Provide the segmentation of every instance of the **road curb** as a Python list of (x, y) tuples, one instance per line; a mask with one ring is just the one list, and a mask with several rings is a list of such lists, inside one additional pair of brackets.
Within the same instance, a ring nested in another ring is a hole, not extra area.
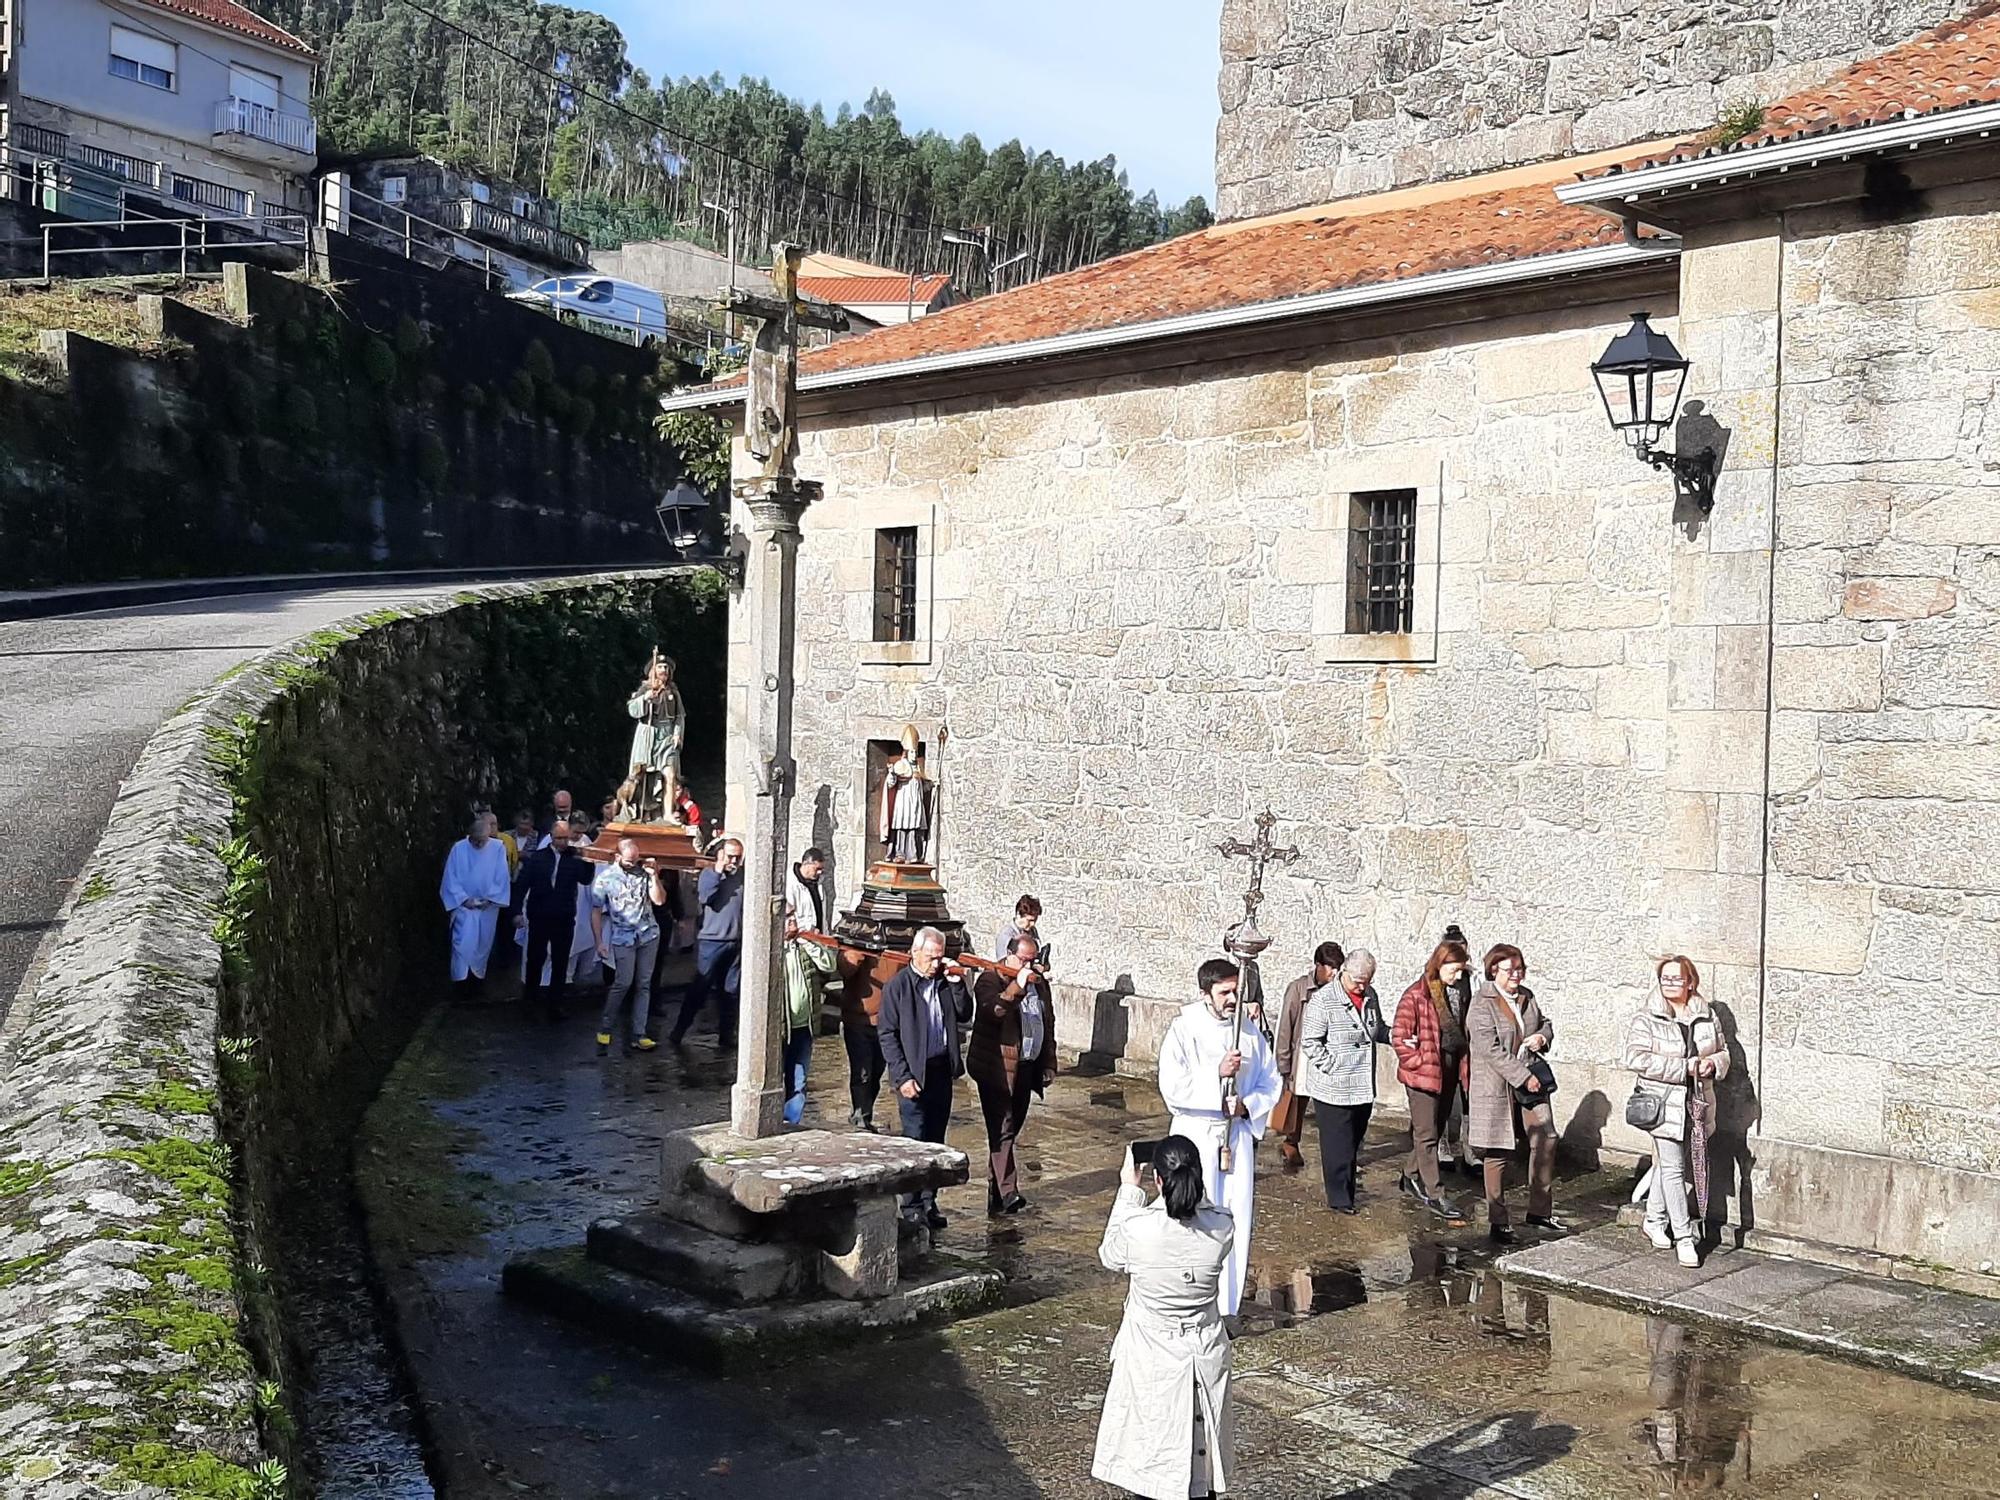
[[(0, 593), (0, 621), (44, 619), (108, 609), (258, 593), (362, 587), (396, 587), (543, 579), (624, 571), (634, 564), (579, 563), (555, 566), (355, 571), (110, 583), (49, 590)], [(642, 568), (670, 565), (663, 562), (637, 564)]]

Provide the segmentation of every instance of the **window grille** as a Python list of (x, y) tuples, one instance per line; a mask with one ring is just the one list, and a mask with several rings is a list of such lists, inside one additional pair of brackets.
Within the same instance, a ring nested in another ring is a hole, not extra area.
[(876, 531), (874, 610), (874, 639), (878, 641), (899, 642), (916, 640), (917, 634), (917, 527), (882, 528)]
[(1353, 634), (1408, 633), (1412, 628), (1415, 586), (1416, 490), (1360, 492), (1350, 497), (1348, 631)]

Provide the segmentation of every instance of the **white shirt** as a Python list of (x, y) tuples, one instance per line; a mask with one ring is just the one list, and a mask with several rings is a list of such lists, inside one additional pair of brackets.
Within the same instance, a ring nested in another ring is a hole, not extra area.
[(1031, 984), (1024, 984), (1020, 1007), (1021, 1037), (1019, 1056), (1020, 1061), (1033, 1061), (1039, 1057), (1045, 1041), (1045, 1022), (1039, 988)]

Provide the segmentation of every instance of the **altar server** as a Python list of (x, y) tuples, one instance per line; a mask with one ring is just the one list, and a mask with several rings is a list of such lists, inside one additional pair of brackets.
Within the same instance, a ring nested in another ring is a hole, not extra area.
[(482, 986), (501, 910), (510, 903), (511, 886), (505, 849), (492, 835), (492, 826), (485, 812), (474, 815), (466, 837), (453, 846), (448, 858), (439, 894), (451, 922), (451, 980), (465, 991), (474, 992)]
[[(1205, 960), (1196, 975), (1203, 999), (1187, 1005), (1171, 1025), (1160, 1054), (1158, 1086), (1172, 1114), (1172, 1131), (1193, 1140), (1200, 1152), (1208, 1199), (1231, 1214), (1235, 1242), (1218, 1291), (1218, 1306), (1223, 1316), (1235, 1316), (1241, 1299), (1253, 1219), (1254, 1153), (1283, 1087), (1270, 1048), (1258, 1026), (1246, 1022), (1236, 1038), (1233, 1017), (1238, 1000), (1239, 977), (1236, 966), (1225, 958)], [(1223, 1172), (1219, 1152), (1226, 1136), (1232, 1160)], [(1225, 1080), (1235, 1078), (1234, 1096), (1225, 1097)]]

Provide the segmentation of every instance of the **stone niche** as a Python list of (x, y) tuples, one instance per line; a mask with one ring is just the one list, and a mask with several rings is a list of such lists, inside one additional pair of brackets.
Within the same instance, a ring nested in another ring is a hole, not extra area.
[(1963, 0), (1698, 0), (1682, 6), (1620, 7), (1616, 16), (1576, 0), (1451, 0), (1223, 0), (1221, 25), (1220, 120), (1217, 137), (1218, 218), (1237, 219), (1416, 182), (1453, 177), (1709, 127), (1729, 105), (1770, 102), (1857, 57), (1893, 46), (1966, 10)]

